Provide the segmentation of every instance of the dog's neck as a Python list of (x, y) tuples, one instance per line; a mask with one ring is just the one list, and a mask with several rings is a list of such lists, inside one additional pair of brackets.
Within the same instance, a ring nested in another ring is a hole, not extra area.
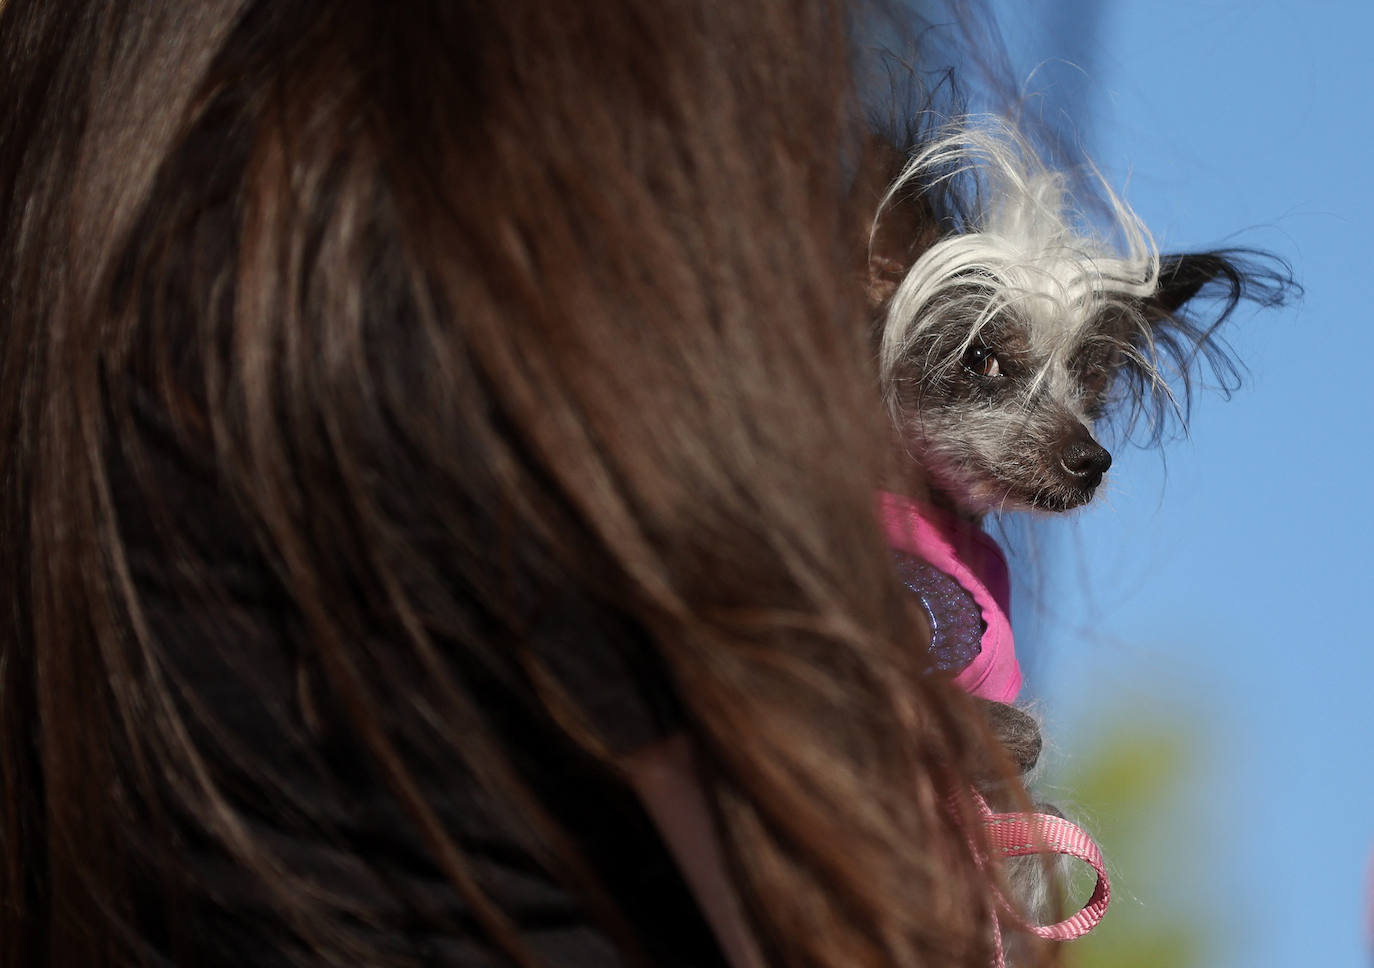
[(976, 527), (981, 528), (985, 513), (972, 511), (953, 498), (948, 492), (930, 483), (912, 462), (910, 457), (900, 444), (892, 450), (893, 456), (885, 475), (885, 486), (888, 491), (925, 503)]
[(985, 514), (971, 511), (954, 500), (944, 491), (933, 487), (928, 489), (928, 502), (934, 506), (960, 519), (980, 528)]

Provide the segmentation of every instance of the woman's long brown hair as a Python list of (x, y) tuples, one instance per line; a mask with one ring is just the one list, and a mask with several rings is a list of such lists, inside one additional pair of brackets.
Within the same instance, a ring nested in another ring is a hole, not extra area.
[[(558, 813), (515, 770), (484, 689), (518, 680), (540, 686), (545, 716), (613, 770), (617, 762), (534, 655), (540, 603), (567, 603), (572, 632), (650, 642), (696, 749), (735, 885), (770, 962), (836, 968), (986, 965), (989, 888), (959, 821), (984, 735), (965, 697), (920, 673), (919, 641), (891, 573), (871, 504), (887, 441), (866, 356), (855, 249), (860, 219), (845, 206), (853, 166), (851, 12), (828, 0), (599, 0), (595, 3), (314, 0), (6, 0), (0, 11), (0, 776), (0, 963), (103, 966), (230, 952), (248, 929), (274, 937), (285, 960), (307, 964), (411, 964), (371, 931), (387, 917), (296, 872), (244, 803), (324, 829), (327, 811), (301, 783), (273, 774), (204, 682), (239, 677), (256, 691), (240, 718), (276, 723), (301, 750), (300, 772), (325, 785), (340, 762), (319, 750), (332, 744), (373, 771), (493, 949), (517, 965), (538, 964), (509, 917), (485, 893), (432, 797), (435, 775), (481, 785), (518, 815), (531, 853), (574, 888), (632, 960), (636, 935), (573, 847)], [(192, 858), (218, 851), (216, 936), (185, 937), (178, 914), (212, 889)], [(205, 529), (233, 532), (229, 558)]]

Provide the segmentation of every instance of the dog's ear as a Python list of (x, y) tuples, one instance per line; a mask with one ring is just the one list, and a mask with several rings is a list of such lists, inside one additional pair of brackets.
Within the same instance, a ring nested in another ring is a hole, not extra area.
[[(1193, 377), (1198, 369), (1211, 370), (1212, 384), (1226, 395), (1240, 384), (1240, 368), (1218, 331), (1243, 300), (1266, 308), (1280, 305), (1301, 291), (1286, 263), (1274, 255), (1251, 250), (1237, 249), (1161, 256), (1157, 289), (1141, 301), (1145, 323), (1128, 338), (1135, 352), (1127, 354), (1121, 370), (1133, 404), (1123, 423), (1128, 429), (1138, 415), (1148, 416), (1152, 441), (1162, 436), (1172, 414), (1185, 426), (1192, 393)], [(1189, 305), (1200, 295), (1206, 295), (1205, 305)]]
[(1161, 256), (1158, 286), (1154, 294), (1146, 299), (1146, 309), (1152, 311), (1150, 315), (1165, 318), (1173, 317), (1206, 286), (1215, 282), (1222, 286), (1225, 298), (1232, 304), (1239, 299), (1244, 285), (1241, 267), (1225, 254), (1208, 252)]
[(866, 255), (865, 272), (869, 305), (875, 312), (887, 302), (920, 255), (941, 236), (940, 223), (921, 184), (910, 182), (902, 185), (887, 199), (889, 191), (902, 173), (908, 157), (890, 141), (880, 135), (872, 135), (864, 144), (853, 196), (856, 209), (862, 216), (863, 250)]

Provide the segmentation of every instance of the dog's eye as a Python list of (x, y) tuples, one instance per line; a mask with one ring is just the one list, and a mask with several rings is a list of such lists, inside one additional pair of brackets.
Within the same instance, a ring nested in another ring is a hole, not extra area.
[(998, 377), (1002, 375), (1000, 362), (995, 352), (989, 347), (982, 345), (976, 345), (970, 347), (964, 354), (961, 362), (969, 370), (981, 376), (988, 377)]

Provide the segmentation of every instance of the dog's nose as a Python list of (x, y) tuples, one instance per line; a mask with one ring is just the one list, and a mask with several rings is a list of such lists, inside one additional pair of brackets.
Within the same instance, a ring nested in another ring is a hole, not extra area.
[(1061, 463), (1066, 473), (1077, 480), (1080, 486), (1095, 487), (1112, 464), (1112, 458), (1108, 451), (1089, 438), (1075, 441), (1069, 444), (1061, 454)]

